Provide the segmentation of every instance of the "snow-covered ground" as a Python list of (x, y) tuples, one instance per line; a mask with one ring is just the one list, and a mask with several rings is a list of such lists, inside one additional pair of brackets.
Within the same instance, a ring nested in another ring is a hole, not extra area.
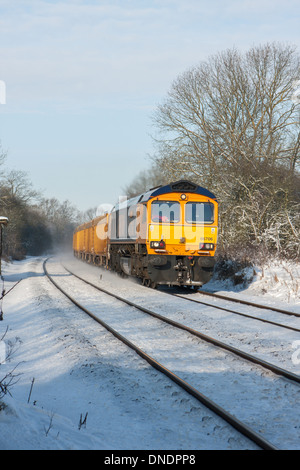
[(246, 281), (251, 280), (246, 289), (243, 288), (243, 285), (233, 285), (232, 280), (224, 281), (220, 281), (215, 278), (203, 287), (203, 290), (214, 291), (221, 293), (225, 293), (231, 296), (241, 298), (245, 297), (254, 301), (260, 302), (266, 305), (277, 305), (282, 304), (281, 307), (293, 311), (292, 306), (300, 306), (300, 264), (290, 260), (271, 259), (262, 267), (246, 268), (241, 271)]
[[(12, 372), (15, 383), (0, 401), (0, 449), (102, 449), (106, 450), (157, 449), (189, 450), (198, 449), (256, 449), (253, 444), (160, 373), (153, 369), (137, 355), (74, 306), (60, 294), (43, 274), (42, 258), (29, 258), (23, 261), (3, 265), (4, 286), (7, 291), (22, 279), (2, 300), (3, 320), (0, 324), (0, 379)], [(186, 307), (186, 301), (168, 296), (163, 292), (143, 288), (136, 280), (120, 278), (113, 274), (67, 257), (63, 259), (67, 266), (83, 273), (85, 277), (136, 301), (152, 307), (163, 314), (173, 314), (176, 304), (176, 319), (184, 319), (205, 333), (231, 343), (295, 373), (300, 374), (300, 351), (299, 334), (260, 324), (252, 325), (252, 320), (242, 320), (236, 316), (203, 306), (200, 315), (198, 305)], [(291, 310), (300, 313), (300, 269), (298, 264), (274, 262), (262, 270), (257, 270), (253, 282), (246, 288), (235, 287), (228, 283), (213, 280), (205, 288)], [(280, 448), (300, 448), (299, 398), (300, 388), (293, 385), (286, 400), (281, 402), (284, 388), (291, 386), (287, 381), (281, 386), (278, 378), (266, 372), (261, 376), (268, 381), (268, 389), (262, 382), (262, 396), (255, 398), (259, 404), (263, 402), (268, 416), (275, 420), (264, 427), (263, 417), (258, 430), (264, 432), (264, 428), (278, 437), (278, 429), (282, 427)], [(232, 384), (244, 377), (248, 389), (251, 366), (228, 358), (226, 371), (217, 351), (213, 356), (204, 345), (202, 357), (197, 357), (200, 381), (199, 389), (204, 393), (213, 379), (216, 397), (223, 400), (222, 406), (237, 404), (240, 397), (225, 393), (223, 382), (218, 382), (220, 376)], [(149, 346), (151, 355), (168, 360), (171, 367), (175, 366), (192, 376), (193, 349), (182, 352), (179, 334), (177, 352), (162, 327), (155, 330)], [(130, 331), (130, 322), (138, 322), (128, 310), (111, 299), (103, 299), (98, 306), (100, 313), (118, 323), (118, 317), (123, 319), (122, 328)], [(58, 258), (49, 264), (60, 283), (66, 277), (58, 266)], [(300, 319), (292, 317), (287, 321), (299, 325)], [(217, 364), (219, 368), (218, 374), (209, 369)], [(182, 365), (177, 365), (178, 355), (183, 359)], [(86, 424), (79, 425), (86, 415)], [(74, 291), (80, 285), (74, 282)], [(277, 407), (277, 413), (271, 413)]]

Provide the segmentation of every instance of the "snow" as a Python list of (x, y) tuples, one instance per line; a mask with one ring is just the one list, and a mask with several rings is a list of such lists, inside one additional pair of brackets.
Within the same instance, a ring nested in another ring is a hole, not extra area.
[[(0, 380), (12, 371), (16, 382), (0, 401), (0, 450), (41, 449), (135, 450), (253, 449), (257, 447), (209, 410), (148, 364), (134, 352), (64, 298), (43, 274), (42, 264), (44, 258), (30, 257), (23, 261), (2, 264), (5, 291), (15, 286), (2, 300), (3, 320), (0, 324)], [(170, 328), (103, 294), (94, 295), (91, 287), (83, 290), (80, 280), (72, 280), (72, 294), (80, 295), (88, 309), (97, 311), (100, 317), (147, 352), (222, 406), (266, 435), (270, 442), (282, 449), (298, 449), (300, 433), (299, 415), (299, 387), (266, 371), (256, 374), (253, 366), (194, 338), (188, 340), (185, 332), (173, 331), (174, 336), (170, 336)], [(146, 289), (133, 279), (122, 279), (107, 271), (88, 265), (68, 256), (63, 256), (63, 263), (93, 282), (178, 321), (182, 321), (206, 334), (241, 348), (295, 373), (300, 374), (299, 341), (298, 333), (233, 315), (229, 313), (169, 296), (163, 289), (156, 290)], [(274, 260), (262, 269), (256, 269), (253, 280), (246, 288), (213, 279), (204, 289), (284, 308), (300, 313), (300, 267), (295, 263)], [(65, 283), (69, 279), (57, 257), (49, 261), (49, 271), (54, 273), (58, 282)], [(208, 298), (199, 294), (186, 293), (206, 302), (227, 306), (227, 302)], [(290, 316), (285, 322), (300, 327), (300, 320)], [(262, 315), (272, 315), (272, 320), (276, 321), (282, 318), (281, 314), (257, 312)], [(240, 305), (235, 310), (247, 311), (247, 307)], [(147, 336), (142, 334), (143, 326), (147, 327)], [(253, 388), (251, 400), (246, 397)], [(80, 424), (86, 415), (86, 424)], [(133, 332), (132, 325), (139, 327)]]
[(243, 285), (234, 285), (231, 280), (223, 281), (219, 281), (215, 277), (207, 284), (203, 286), (203, 290), (215, 292), (216, 290), (220, 294), (225, 294), (242, 299), (244, 296), (249, 300), (263, 303), (265, 305), (282, 305), (278, 308), (288, 309), (285, 306), (289, 305), (289, 310), (293, 311), (292, 305), (299, 306), (300, 302), (300, 264), (292, 260), (276, 259), (270, 259), (261, 267), (249, 267), (242, 270), (246, 281), (250, 281), (245, 290)]

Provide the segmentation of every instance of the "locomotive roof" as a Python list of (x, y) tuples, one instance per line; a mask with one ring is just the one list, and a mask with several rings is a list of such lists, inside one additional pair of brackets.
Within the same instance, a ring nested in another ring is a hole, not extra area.
[[(180, 180), (169, 184), (153, 188), (140, 195), (137, 196), (129, 200), (126, 200), (122, 202), (117, 204), (111, 209), (111, 213), (115, 211), (135, 205), (139, 203), (146, 202), (152, 198), (156, 197), (163, 194), (167, 194), (171, 192), (189, 192), (197, 194), (213, 199), (217, 201), (216, 197), (213, 193), (206, 189), (194, 183), (187, 180)], [(74, 232), (76, 232), (85, 228), (94, 222), (106, 217), (107, 213), (96, 218), (89, 222), (82, 224), (76, 228)]]
[(139, 202), (145, 202), (154, 197), (164, 194), (172, 192), (190, 192), (202, 195), (216, 200), (216, 196), (211, 192), (205, 188), (202, 187), (196, 184), (186, 180), (179, 180), (179, 181), (171, 183), (167, 185), (154, 188), (151, 189), (144, 194), (139, 197)]
[(171, 192), (190, 192), (204, 196), (212, 199), (217, 200), (215, 195), (211, 192), (205, 188), (201, 187), (196, 184), (186, 180), (181, 180), (162, 186), (158, 186), (149, 190), (142, 194), (125, 201), (116, 204), (112, 211), (118, 210), (141, 203), (146, 202), (152, 198), (156, 197), (163, 194), (167, 194)]

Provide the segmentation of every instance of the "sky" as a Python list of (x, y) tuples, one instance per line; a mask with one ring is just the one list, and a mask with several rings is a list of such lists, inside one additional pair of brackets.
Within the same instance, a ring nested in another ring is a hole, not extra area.
[(165, 99), (173, 81), (186, 70), (220, 51), (235, 47), (242, 52), (256, 45), (277, 41), (295, 45), (300, 49), (300, 0), (160, 0), (0, 0), (0, 139), (3, 151), (7, 152), (5, 168), (26, 171), (34, 189), (42, 191), (43, 197), (54, 197), (62, 202), (67, 200), (83, 211), (106, 203), (114, 204), (123, 193), (123, 189), (143, 170), (151, 168), (150, 155), (155, 154), (153, 116), (156, 108)]

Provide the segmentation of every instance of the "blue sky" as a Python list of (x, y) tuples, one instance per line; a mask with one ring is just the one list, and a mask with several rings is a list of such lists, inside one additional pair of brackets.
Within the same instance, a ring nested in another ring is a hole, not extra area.
[(0, 79), (6, 83), (6, 104), (0, 104), (0, 138), (3, 149), (8, 151), (6, 168), (27, 171), (35, 189), (41, 189), (45, 197), (56, 197), (61, 201), (67, 199), (81, 210), (107, 203), (116, 202), (124, 187), (142, 170), (152, 165), (146, 155), (155, 152), (151, 136), (154, 132), (151, 119), (154, 109), (165, 97), (172, 82), (179, 74), (215, 53), (234, 46), (243, 51), (255, 45), (273, 41), (287, 42), (300, 48), (300, 1), (238, 0), (160, 0), (115, 0), (0, 0)]

